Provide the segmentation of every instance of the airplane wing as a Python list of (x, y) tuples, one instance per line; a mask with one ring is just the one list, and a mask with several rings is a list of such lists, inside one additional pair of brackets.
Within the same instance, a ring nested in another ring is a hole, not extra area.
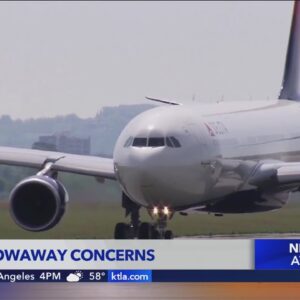
[(113, 160), (108, 158), (103, 158), (94, 156), (80, 155), (39, 150), (5, 147), (0, 147), (0, 164), (30, 167), (40, 169), (44, 167), (47, 162), (53, 162), (51, 170), (87, 175), (111, 179), (116, 179), (114, 171)]
[[(180, 214), (186, 215), (191, 213), (208, 212), (215, 213), (221, 215), (224, 213), (236, 213), (266, 211), (273, 209), (281, 208), (288, 200), (280, 197), (281, 193), (287, 193), (300, 191), (300, 162), (286, 162), (274, 160), (259, 161), (234, 159), (220, 159), (215, 166), (217, 171), (220, 166), (220, 172), (215, 173), (223, 174), (216, 181), (215, 190), (221, 187), (222, 191), (221, 197), (216, 196), (217, 201), (211, 204), (194, 207), (188, 207), (181, 210)], [(260, 198), (255, 194), (248, 193), (253, 189), (267, 195), (279, 195), (278, 197)], [(228, 183), (232, 192), (232, 185), (236, 185), (236, 193), (231, 192), (224, 196), (224, 191), (226, 191), (226, 184)]]
[(275, 161), (273, 162), (267, 162), (259, 164), (251, 177), (250, 176), (249, 183), (251, 184), (260, 187), (260, 188), (277, 187), (284, 189), (299, 190), (300, 186), (300, 162), (285, 162)]
[(239, 183), (255, 186), (261, 189), (277, 189), (279, 188), (289, 190), (300, 190), (300, 162), (287, 162), (276, 160), (267, 160), (261, 161), (233, 159), (220, 159), (218, 162), (222, 169), (223, 177), (227, 177), (224, 174), (228, 173), (230, 178), (237, 178)]

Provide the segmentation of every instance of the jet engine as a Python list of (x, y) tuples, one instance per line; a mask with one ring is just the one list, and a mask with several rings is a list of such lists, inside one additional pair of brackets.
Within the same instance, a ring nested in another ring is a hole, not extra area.
[(44, 231), (53, 228), (61, 219), (65, 212), (66, 204), (68, 201), (68, 194), (64, 186), (57, 180), (45, 175), (34, 175), (36, 176), (29, 177), (21, 181), (15, 186), (10, 195), (10, 211), (13, 219), (23, 229), (31, 231)]

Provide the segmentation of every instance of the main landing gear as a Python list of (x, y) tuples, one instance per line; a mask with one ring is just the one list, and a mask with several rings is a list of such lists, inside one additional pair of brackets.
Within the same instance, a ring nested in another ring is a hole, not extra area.
[(167, 221), (172, 218), (174, 213), (170, 212), (169, 208), (165, 206), (160, 208), (156, 207), (148, 211), (150, 215), (154, 221), (154, 223), (142, 222), (140, 220), (140, 213), (139, 215), (140, 206), (134, 202), (130, 199), (123, 193), (122, 198), (122, 206), (125, 210), (125, 216), (130, 215), (130, 224), (122, 223), (116, 223), (114, 235), (115, 239), (132, 239), (136, 238), (141, 239), (173, 239), (173, 234), (171, 230), (166, 230), (167, 226)]

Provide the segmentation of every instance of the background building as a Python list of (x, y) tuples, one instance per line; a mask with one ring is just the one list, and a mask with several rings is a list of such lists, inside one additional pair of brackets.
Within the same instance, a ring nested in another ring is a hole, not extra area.
[(39, 136), (39, 140), (32, 145), (33, 150), (34, 149), (46, 150), (51, 151), (56, 151), (75, 154), (79, 154), (90, 155), (91, 153), (91, 141), (90, 137), (86, 138), (82, 138), (71, 136), (66, 133), (57, 133), (59, 134), (47, 135)]

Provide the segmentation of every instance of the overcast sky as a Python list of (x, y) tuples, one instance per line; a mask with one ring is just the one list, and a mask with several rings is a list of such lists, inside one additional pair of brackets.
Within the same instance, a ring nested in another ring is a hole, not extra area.
[(192, 102), (193, 94), (197, 101), (217, 101), (223, 97), (225, 101), (234, 100), (277, 98), (281, 83), (292, 12), (293, 3), (288, 1), (244, 2), (186, 2), (159, 1), (153, 2), (37, 2), (4, 2), (0, 1), (0, 93), (1, 105), (0, 114), (9, 114), (15, 118), (41, 117), (75, 113), (82, 117), (94, 116), (102, 106), (132, 103), (145, 103), (144, 96), (158, 97), (176, 100), (186, 103)]

